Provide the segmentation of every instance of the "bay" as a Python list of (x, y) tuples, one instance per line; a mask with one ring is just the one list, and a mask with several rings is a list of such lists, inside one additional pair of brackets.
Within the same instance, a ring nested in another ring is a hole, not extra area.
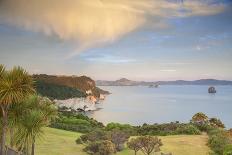
[(105, 86), (99, 87), (105, 90), (107, 90), (113, 94), (108, 95), (104, 101), (97, 105), (100, 110), (89, 113), (88, 116), (89, 116), (105, 124), (112, 122), (125, 123), (136, 125), (142, 125), (143, 123), (147, 123), (151, 124), (156, 123), (164, 123), (176, 121), (184, 122), (188, 122), (194, 114), (198, 112), (202, 112), (211, 117), (215, 117), (219, 118), (223, 121), (227, 128), (232, 128), (232, 86), (216, 86), (217, 94), (208, 94), (208, 86), (190, 85), (183, 85), (179, 86), (175, 85), (162, 85), (157, 88), (149, 88), (145, 86)]

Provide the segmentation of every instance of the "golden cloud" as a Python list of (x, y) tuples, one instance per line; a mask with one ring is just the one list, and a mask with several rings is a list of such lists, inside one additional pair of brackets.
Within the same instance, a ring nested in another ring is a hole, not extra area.
[(135, 30), (143, 26), (151, 24), (155, 27), (166, 27), (165, 20), (166, 17), (182, 17), (198, 15), (210, 15), (218, 13), (224, 10), (224, 5), (211, 5), (203, 2), (210, 2), (209, 0), (205, 1), (197, 0), (188, 0), (181, 3), (163, 0), (0, 0), (0, 20), (23, 28), (29, 30), (41, 32), (47, 35), (55, 35), (64, 40), (76, 40), (78, 44), (78, 49), (77, 51), (115, 41), (122, 36)]

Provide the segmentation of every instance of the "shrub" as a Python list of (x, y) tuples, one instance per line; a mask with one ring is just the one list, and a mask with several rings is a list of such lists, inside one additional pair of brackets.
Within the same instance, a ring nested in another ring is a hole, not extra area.
[(179, 134), (183, 134), (196, 135), (200, 134), (201, 132), (197, 127), (191, 124), (187, 124), (189, 125), (185, 125), (184, 127), (180, 127), (177, 129), (177, 133)]
[(219, 128), (225, 128), (225, 126), (221, 121), (220, 119), (214, 118), (210, 118), (210, 120), (209, 121), (211, 126)]
[(98, 141), (89, 143), (83, 150), (84, 151), (90, 154), (97, 155), (97, 154), (102, 155), (108, 155), (112, 154), (116, 152), (115, 146), (111, 141), (107, 140), (101, 140), (103, 141)]
[(119, 130), (120, 130), (132, 136), (135, 135), (137, 135), (137, 131), (136, 127), (132, 126), (128, 124), (113, 123), (108, 123), (106, 127), (104, 128), (108, 131), (111, 131), (116, 129)]
[(84, 151), (90, 154), (95, 154), (99, 152), (99, 142), (93, 142), (91, 143), (84, 148), (83, 151)]
[[(114, 145), (114, 149), (117, 151), (121, 151), (124, 147), (124, 143), (128, 140), (129, 136), (129, 135), (122, 131), (118, 130), (106, 131), (101, 130), (97, 130), (80, 136), (81, 141), (82, 142), (86, 144), (87, 145), (91, 145), (89, 144), (105, 141), (109, 141), (113, 143)], [(78, 139), (77, 138), (78, 144), (80, 140)], [(88, 151), (88, 148), (87, 149)]]
[(80, 136), (80, 137), (82, 141), (82, 142), (87, 143), (95, 142), (103, 140), (108, 140), (109, 138), (108, 134), (106, 134), (108, 133), (102, 130), (95, 130), (97, 131), (93, 131), (87, 134), (83, 135)]
[(209, 132), (209, 137), (208, 144), (211, 149), (215, 154), (222, 155), (225, 148), (229, 143), (230, 141), (227, 133), (223, 130), (219, 129), (216, 129)]
[(75, 131), (83, 133), (87, 133), (91, 131), (95, 130), (99, 128), (103, 128), (104, 126), (103, 124), (93, 119), (89, 118), (88, 117), (81, 114), (77, 114), (70, 112), (61, 112), (60, 114), (59, 112), (59, 117), (51, 123), (50, 127), (67, 130), (71, 131)]
[(75, 144), (83, 144), (82, 140), (80, 139), (82, 138), (77, 138), (75, 142), (77, 143)]
[(223, 155), (232, 155), (232, 144), (228, 144), (230, 145), (225, 146), (223, 153)]

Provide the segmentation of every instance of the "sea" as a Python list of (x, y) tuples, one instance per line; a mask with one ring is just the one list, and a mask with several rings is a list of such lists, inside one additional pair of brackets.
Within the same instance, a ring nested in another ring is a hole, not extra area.
[(157, 88), (150, 88), (146, 86), (100, 86), (100, 88), (108, 91), (112, 94), (106, 96), (105, 100), (96, 105), (99, 110), (88, 113), (87, 115), (105, 124), (112, 122), (125, 123), (123, 124), (141, 125), (144, 123), (150, 124), (159, 123), (165, 123), (178, 121), (181, 122), (189, 122), (194, 114), (198, 112), (202, 112), (206, 114), (209, 118), (214, 117), (219, 118), (226, 126), (226, 128), (232, 128), (232, 86), (215, 86), (217, 93), (213, 94), (208, 93), (208, 86), (196, 85), (161, 85)]

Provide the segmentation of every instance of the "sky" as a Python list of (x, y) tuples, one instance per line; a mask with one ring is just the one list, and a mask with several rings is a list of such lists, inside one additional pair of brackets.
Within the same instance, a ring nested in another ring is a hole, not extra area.
[(232, 80), (232, 0), (122, 0), (39, 0), (0, 0), (0, 63), (6, 65), (7, 69), (16, 66), (21, 66), (26, 69), (29, 73), (34, 74), (77, 75), (85, 75), (97, 80), (115, 80), (121, 78), (127, 78), (133, 80), (143, 80), (147, 81), (166, 80), (190, 80), (210, 78), (219, 79)]

